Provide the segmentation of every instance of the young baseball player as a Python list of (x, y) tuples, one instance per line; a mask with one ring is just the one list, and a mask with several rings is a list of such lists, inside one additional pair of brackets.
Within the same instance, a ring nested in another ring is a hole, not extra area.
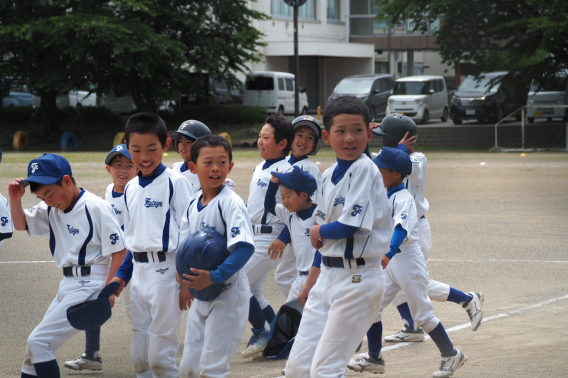
[[(154, 113), (138, 113), (130, 117), (125, 126), (125, 138), (133, 163), (139, 170), (138, 177), (128, 182), (123, 196), (125, 204), (124, 219), (124, 234), (126, 247), (132, 252), (134, 263), (131, 284), (131, 319), (133, 331), (131, 354), (137, 377), (179, 377), (175, 357), (179, 347), (178, 333), (181, 323), (183, 310), (187, 309), (190, 299), (189, 291), (181, 289), (175, 278), (176, 251), (179, 245), (189, 234), (188, 220), (184, 218), (192, 192), (189, 182), (180, 175), (162, 164), (162, 155), (172, 141), (167, 136), (167, 129), (162, 119)], [(121, 278), (115, 277), (121, 284), (124, 288), (125, 282)]]
[[(61, 377), (55, 354), (65, 341), (78, 332), (69, 324), (66, 314), (68, 308), (86, 300), (89, 295), (105, 286), (111, 280), (124, 259), (126, 252), (123, 242), (122, 231), (110, 205), (100, 198), (76, 185), (69, 163), (62, 156), (54, 154), (45, 154), (29, 162), (27, 179), (19, 178), (9, 184), (10, 204), (15, 228), (22, 231), (26, 230), (30, 236), (40, 236), (49, 237), (49, 246), (57, 267), (63, 270), (63, 277), (58, 292), (40, 323), (32, 332), (28, 339), (24, 362), (22, 368), (22, 377)], [(36, 196), (43, 201), (24, 212), (21, 202), (27, 184)]]
[[(316, 180), (319, 187), (321, 177), (321, 172), (317, 165), (309, 158), (309, 155), (316, 155), (320, 148), (322, 131), (319, 122), (311, 116), (304, 115), (298, 117), (292, 121), (295, 136), (292, 143), (290, 155), (288, 161), (293, 167), (298, 166), (312, 175)], [(284, 295), (288, 298), (290, 290), (298, 275), (293, 246), (290, 242), (290, 234), (287, 225), (277, 239), (273, 242), (269, 248), (269, 253), (282, 258), (275, 273), (275, 280), (278, 286)], [(317, 190), (311, 197), (312, 202), (317, 204)], [(288, 250), (284, 251), (284, 250), (288, 244)]]
[(393, 227), (391, 210), (381, 176), (376, 166), (364, 152), (371, 138), (370, 115), (367, 107), (363, 101), (353, 96), (344, 96), (328, 103), (323, 116), (324, 126), (323, 139), (335, 152), (338, 161), (323, 173), (316, 212), (316, 224), (310, 228), (310, 237), (313, 247), (318, 249), (322, 257), (321, 273), (310, 293), (304, 309), (300, 326), (286, 366), (285, 373), (287, 377), (312, 377), (333, 378), (343, 376), (351, 354), (356, 349), (378, 312), (382, 302), (384, 275), (381, 265), (380, 251), (387, 250)]
[(194, 194), (200, 189), (200, 183), (197, 175), (193, 174), (189, 168), (188, 164), (191, 160), (191, 147), (195, 140), (202, 136), (211, 134), (210, 130), (206, 125), (199, 121), (195, 120), (187, 120), (180, 125), (177, 131), (170, 132), (170, 136), (172, 140), (175, 150), (184, 161), (182, 162), (174, 163), (171, 168), (186, 178), (192, 185)]
[[(286, 173), (280, 172), (272, 172), (273, 176), (269, 185), (265, 203), (265, 207), (268, 212), (277, 216), (288, 227), (293, 245), (294, 261), (296, 265), (297, 276), (293, 282), (287, 298), (287, 302), (298, 297), (300, 290), (304, 284), (311, 268), (316, 251), (312, 245), (309, 236), (309, 230), (315, 223), (315, 211), (316, 205), (312, 202), (311, 197), (317, 190), (318, 186), (315, 177), (298, 166), (293, 166), (291, 170)], [(276, 204), (275, 195), (278, 189), (278, 182), (280, 186), (282, 204)], [(273, 260), (278, 257), (272, 256)]]
[[(110, 151), (105, 160), (107, 172), (111, 175), (113, 182), (107, 186), (105, 194), (105, 199), (111, 206), (123, 230), (123, 220), (124, 208), (125, 206), (123, 196), (125, 187), (128, 182), (136, 176), (138, 170), (133, 164), (129, 153), (125, 144), (119, 144)], [(98, 370), (102, 369), (102, 359), (100, 355), (100, 328), (85, 330), (86, 343), (85, 352), (77, 359), (65, 362), (63, 366), (75, 370)], [(130, 303), (129, 286), (126, 286), (120, 295), (125, 306), (126, 313), (130, 320)], [(125, 268), (122, 266), (116, 274), (119, 276), (125, 276), (121, 271)], [(131, 262), (131, 252), (126, 253), (130, 256), (125, 259)]]
[[(429, 209), (429, 203), (424, 195), (424, 189), (426, 176), (427, 160), (426, 156), (422, 153), (414, 151), (417, 135), (417, 127), (413, 120), (403, 115), (393, 114), (384, 118), (380, 127), (373, 129), (374, 134), (381, 136), (384, 147), (397, 147), (409, 154), (412, 164), (412, 171), (404, 180), (405, 186), (414, 198), (419, 221), (418, 242), (426, 262), (431, 248), (431, 241), (430, 226), (426, 214)], [(476, 332), (483, 317), (484, 294), (480, 292), (472, 292), (466, 293), (452, 287), (445, 283), (430, 279), (428, 286), (428, 294), (430, 299), (442, 302), (449, 301), (461, 305), (466, 311), (471, 322), (471, 329)], [(414, 322), (403, 291), (401, 290), (396, 296), (392, 303), (396, 306), (404, 322), (404, 328), (394, 335), (384, 337), (386, 342), (414, 341), (424, 341), (424, 332)]]
[[(5, 197), (4, 198), (0, 192), (0, 248), (6, 239), (11, 238), (13, 233), (13, 223), (11, 217), (9, 204)], [(0, 164), (2, 160), (2, 151), (0, 148)]]
[(211, 271), (192, 269), (196, 276), (184, 275), (184, 285), (201, 291), (212, 284), (223, 284), (224, 289), (219, 296), (210, 301), (193, 300), (189, 311), (183, 355), (180, 365), (180, 377), (226, 377), (230, 372), (229, 362), (239, 346), (246, 328), (249, 308), (250, 294), (247, 276), (242, 269), (254, 252), (254, 240), (251, 222), (242, 199), (224, 183), (234, 164), (232, 160), (232, 150), (229, 144), (223, 137), (211, 135), (200, 137), (193, 145), (191, 151), (190, 171), (199, 177), (201, 190), (191, 198), (188, 213), (190, 235), (204, 228), (214, 230), (226, 237), (228, 249), (231, 253), (217, 269)]
[(418, 242), (418, 219), (414, 199), (403, 183), (404, 178), (410, 174), (412, 166), (409, 156), (406, 152), (396, 148), (384, 147), (374, 161), (377, 165), (383, 177), (384, 184), (388, 190), (388, 197), (393, 206), (392, 215), (395, 225), (390, 244), (389, 252), (381, 257), (386, 273), (384, 295), (382, 306), (375, 323), (371, 326), (367, 334), (369, 345), (368, 357), (351, 360), (348, 367), (356, 371), (369, 371), (375, 373), (383, 373), (385, 368), (384, 360), (381, 355), (382, 324), (381, 315), (384, 308), (389, 305), (400, 290), (404, 290), (414, 321), (428, 333), (440, 351), (442, 359), (439, 370), (433, 373), (432, 377), (449, 377), (468, 360), (465, 355), (453, 345), (440, 321), (434, 316), (432, 304), (428, 296), (428, 273), (425, 260)]
[[(267, 252), (269, 247), (283, 229), (284, 225), (275, 215), (267, 213), (264, 204), (272, 171), (286, 172), (291, 167), (286, 158), (290, 150), (294, 136), (293, 126), (282, 114), (273, 114), (268, 117), (259, 134), (258, 144), (259, 154), (265, 160), (254, 169), (251, 182), (247, 206), (247, 210), (253, 226), (255, 251), (244, 268), (248, 278), (252, 295), (250, 302), (249, 321), (253, 327), (253, 334), (246, 348), (242, 353), (242, 357), (252, 357), (261, 352), (264, 348), (269, 336), (270, 324), (276, 314), (263, 294), (266, 278), (269, 271), (276, 267), (280, 260), (272, 260)], [(278, 194), (277, 201), (281, 201)]]

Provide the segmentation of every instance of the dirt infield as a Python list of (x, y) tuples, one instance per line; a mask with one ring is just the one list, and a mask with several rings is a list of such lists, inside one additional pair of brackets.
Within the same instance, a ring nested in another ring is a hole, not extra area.
[[(467, 355), (468, 361), (454, 377), (566, 377), (568, 366), (568, 172), (568, 153), (477, 153), (428, 151), (428, 172), (426, 195), (430, 203), (429, 219), (432, 230), (433, 245), (429, 263), (431, 277), (464, 291), (481, 291), (485, 293), (485, 320), (476, 333), (469, 330), (467, 315), (461, 307), (450, 303), (434, 303), (435, 312), (447, 329), (454, 344)], [(19, 377), (27, 337), (41, 319), (56, 291), (62, 274), (53, 264), (46, 238), (29, 238), (24, 232), (17, 232), (12, 239), (6, 241), (0, 251), (0, 377)], [(64, 377), (135, 377), (129, 355), (131, 334), (130, 325), (120, 302), (115, 306), (113, 317), (103, 327), (101, 340), (103, 368), (100, 372), (77, 372), (63, 368), (63, 361), (78, 357), (84, 349), (84, 335), (80, 334), (68, 341), (56, 354)], [(415, 344), (385, 345), (386, 377), (428, 377), (439, 367), (439, 355), (431, 340)], [(69, 158), (79, 185), (102, 197), (110, 179), (104, 168), (104, 153), (70, 154)], [(248, 331), (231, 363), (232, 377), (278, 377), (286, 361), (253, 361), (239, 357), (250, 335)], [(235, 151), (235, 169), (230, 176), (237, 184), (237, 191), (246, 201), (251, 172), (260, 160), (256, 152)], [(13, 177), (25, 175), (28, 160), (40, 154), (5, 153), (0, 169), (0, 193), (7, 197), (7, 185)], [(387, 308), (384, 316), (385, 336), (399, 330), (401, 323), (394, 308)], [(285, 300), (271, 278), (267, 282), (267, 297), (276, 310)], [(335, 161), (329, 149), (324, 149), (314, 160), (320, 162), (322, 171)], [(26, 194), (23, 201), (25, 208), (38, 203), (36, 196)], [(178, 160), (174, 152), (164, 160), (167, 166)], [(346, 371), (348, 377), (371, 376)]]

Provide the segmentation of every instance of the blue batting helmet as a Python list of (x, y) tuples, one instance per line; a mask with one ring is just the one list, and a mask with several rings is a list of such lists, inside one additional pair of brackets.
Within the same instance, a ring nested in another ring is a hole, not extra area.
[(262, 355), (267, 359), (283, 359), (288, 357), (298, 331), (303, 311), (299, 297), (286, 303), (282, 306), (276, 315), (271, 325), (271, 329), (269, 337)]
[[(176, 261), (176, 267), (178, 275), (183, 279), (183, 274), (196, 275), (195, 273), (191, 272), (191, 268), (210, 271), (217, 269), (224, 261), (229, 254), (227, 247), (226, 237), (218, 232), (211, 229), (203, 229), (194, 233), (183, 241), (178, 250)], [(223, 283), (218, 284), (213, 284), (204, 289), (200, 290), (189, 288), (189, 290), (194, 297), (203, 301), (210, 301), (216, 298), (221, 292), (223, 288)]]
[(182, 123), (179, 127), (177, 131), (170, 132), (170, 136), (174, 144), (175, 151), (179, 153), (178, 145), (179, 141), (182, 136), (187, 139), (193, 142), (203, 135), (211, 134), (210, 129), (203, 123), (199, 121), (195, 120), (187, 120)]
[(316, 138), (313, 149), (307, 155), (315, 155), (319, 150), (321, 146), (322, 140), (322, 131), (321, 127), (319, 123), (316, 119), (311, 116), (303, 115), (296, 118), (291, 122), (295, 130), (300, 127), (304, 126), (308, 127), (314, 131)]
[(85, 301), (70, 307), (67, 310), (67, 317), (70, 324), (75, 328), (81, 330), (87, 330), (97, 328), (101, 326), (110, 318), (112, 313), (109, 298), (112, 295), (119, 289), (120, 283), (112, 281), (103, 288), (91, 294)]

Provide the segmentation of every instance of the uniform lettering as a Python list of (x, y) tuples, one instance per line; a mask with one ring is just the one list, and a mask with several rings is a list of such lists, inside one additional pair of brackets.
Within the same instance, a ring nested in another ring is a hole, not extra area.
[(305, 233), (304, 235), (309, 237), (310, 235), (310, 229), (308, 228), (306, 228)]
[(206, 222), (202, 222), (202, 229), (209, 229), (215, 231), (216, 229), (217, 228), (213, 226), (209, 226), (211, 225), (204, 223)]
[(325, 221), (326, 214), (321, 211), (322, 210), (318, 210), (316, 214), (316, 216)]
[(8, 222), (8, 217), (2, 217), (1, 219), (0, 217), (1, 226), (5, 226)]
[(113, 233), (115, 234), (110, 235), (111, 244), (113, 245), (117, 244), (116, 243), (119, 239), (119, 237), (117, 233)]
[(260, 179), (259, 179), (257, 183), (257, 186), (260, 186), (262, 188), (267, 186), (267, 184)]
[(112, 207), (116, 215), (118, 215), (122, 214), (122, 211), (117, 208), (114, 204), (111, 204)]
[(163, 203), (159, 201), (152, 200), (151, 198), (145, 198), (145, 202), (144, 206), (147, 208), (155, 208), (162, 207), (163, 205)]
[(344, 205), (345, 203), (345, 197), (341, 196), (338, 196), (340, 197), (334, 199), (334, 203), (333, 205), (334, 207), (338, 205)]
[(233, 227), (231, 230), (231, 235), (233, 238), (240, 234), (240, 228), (238, 227)]
[(74, 228), (68, 224), (67, 225), (67, 226), (69, 233), (73, 235), (77, 235), (79, 232), (79, 230), (75, 228)]
[(353, 213), (352, 211), (351, 216), (353, 216), (353, 217), (361, 213), (362, 211), (362, 206), (358, 205), (354, 205), (353, 208)]

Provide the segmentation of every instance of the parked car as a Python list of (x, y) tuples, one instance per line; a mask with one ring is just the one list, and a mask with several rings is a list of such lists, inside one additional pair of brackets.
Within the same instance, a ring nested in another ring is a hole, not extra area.
[(402, 78), (396, 80), (392, 94), (388, 99), (387, 114), (398, 113), (405, 115), (424, 124), (428, 123), (430, 118), (440, 118), (443, 122), (447, 121), (449, 112), (447, 88), (444, 78), (440, 76), (423, 75), (425, 76), (410, 76)]
[(235, 104), (242, 104), (243, 100), (243, 95), (238, 89), (230, 87), (225, 79), (216, 79), (212, 77), (207, 73), (191, 73), (192, 77), (198, 89), (184, 93), (179, 93), (174, 96), (176, 99), (169, 104), (169, 108), (173, 110), (188, 106), (208, 104), (224, 105)]
[[(451, 105), (451, 118), (454, 124), (460, 124), (465, 120), (477, 119), (480, 122), (489, 122), (496, 123), (519, 108), (526, 103), (527, 93), (522, 91), (514, 92), (510, 89), (510, 86), (503, 82), (498, 83), (492, 86), (490, 80), (506, 76), (508, 72), (493, 72), (482, 75), (479, 81), (472, 76), (466, 77), (454, 94)], [(517, 118), (520, 119), (520, 112)]]
[(136, 110), (136, 106), (132, 98), (132, 96), (128, 95), (120, 96), (116, 96), (112, 94), (104, 94), (98, 98), (98, 105), (105, 107), (117, 113), (122, 114), (127, 114), (135, 110)]
[[(90, 86), (90, 88), (86, 88), (76, 89), (65, 92), (61, 92), (57, 95), (56, 100), (56, 104), (58, 108), (63, 108), (71, 106), (79, 108), (83, 106), (97, 106), (97, 96), (94, 90), (94, 86)], [(34, 107), (40, 107), (41, 99), (38, 93), (34, 93), (33, 96), (32, 103)]]
[[(568, 105), (568, 71), (561, 71), (543, 85), (539, 85), (533, 79), (528, 95), (527, 105)], [(561, 108), (527, 107), (527, 116), (530, 123), (534, 122), (535, 118), (546, 118), (550, 122), (554, 118), (561, 118), (568, 122), (568, 115), (567, 108)]]
[[(264, 107), (270, 113), (294, 114), (295, 108), (295, 89), (294, 91), (295, 76), (289, 73), (270, 71), (256, 71), (249, 74), (245, 83), (245, 89), (243, 95), (243, 105)], [(307, 114), (309, 109), (307, 95), (304, 88), (299, 87), (299, 109), (301, 114)]]
[(32, 102), (33, 96), (28, 87), (25, 85), (14, 83), (10, 85), (10, 91), (8, 96), (2, 98), (2, 107), (14, 106), (18, 107), (25, 106), (31, 106)]
[(360, 75), (350, 76), (343, 79), (336, 86), (328, 99), (328, 102), (338, 97), (348, 95), (359, 97), (365, 102), (369, 109), (371, 115), (371, 119), (382, 119), (386, 115), (387, 101), (391, 91), (394, 87), (395, 79), (394, 75), (382, 74), (371, 74), (367, 75)]

